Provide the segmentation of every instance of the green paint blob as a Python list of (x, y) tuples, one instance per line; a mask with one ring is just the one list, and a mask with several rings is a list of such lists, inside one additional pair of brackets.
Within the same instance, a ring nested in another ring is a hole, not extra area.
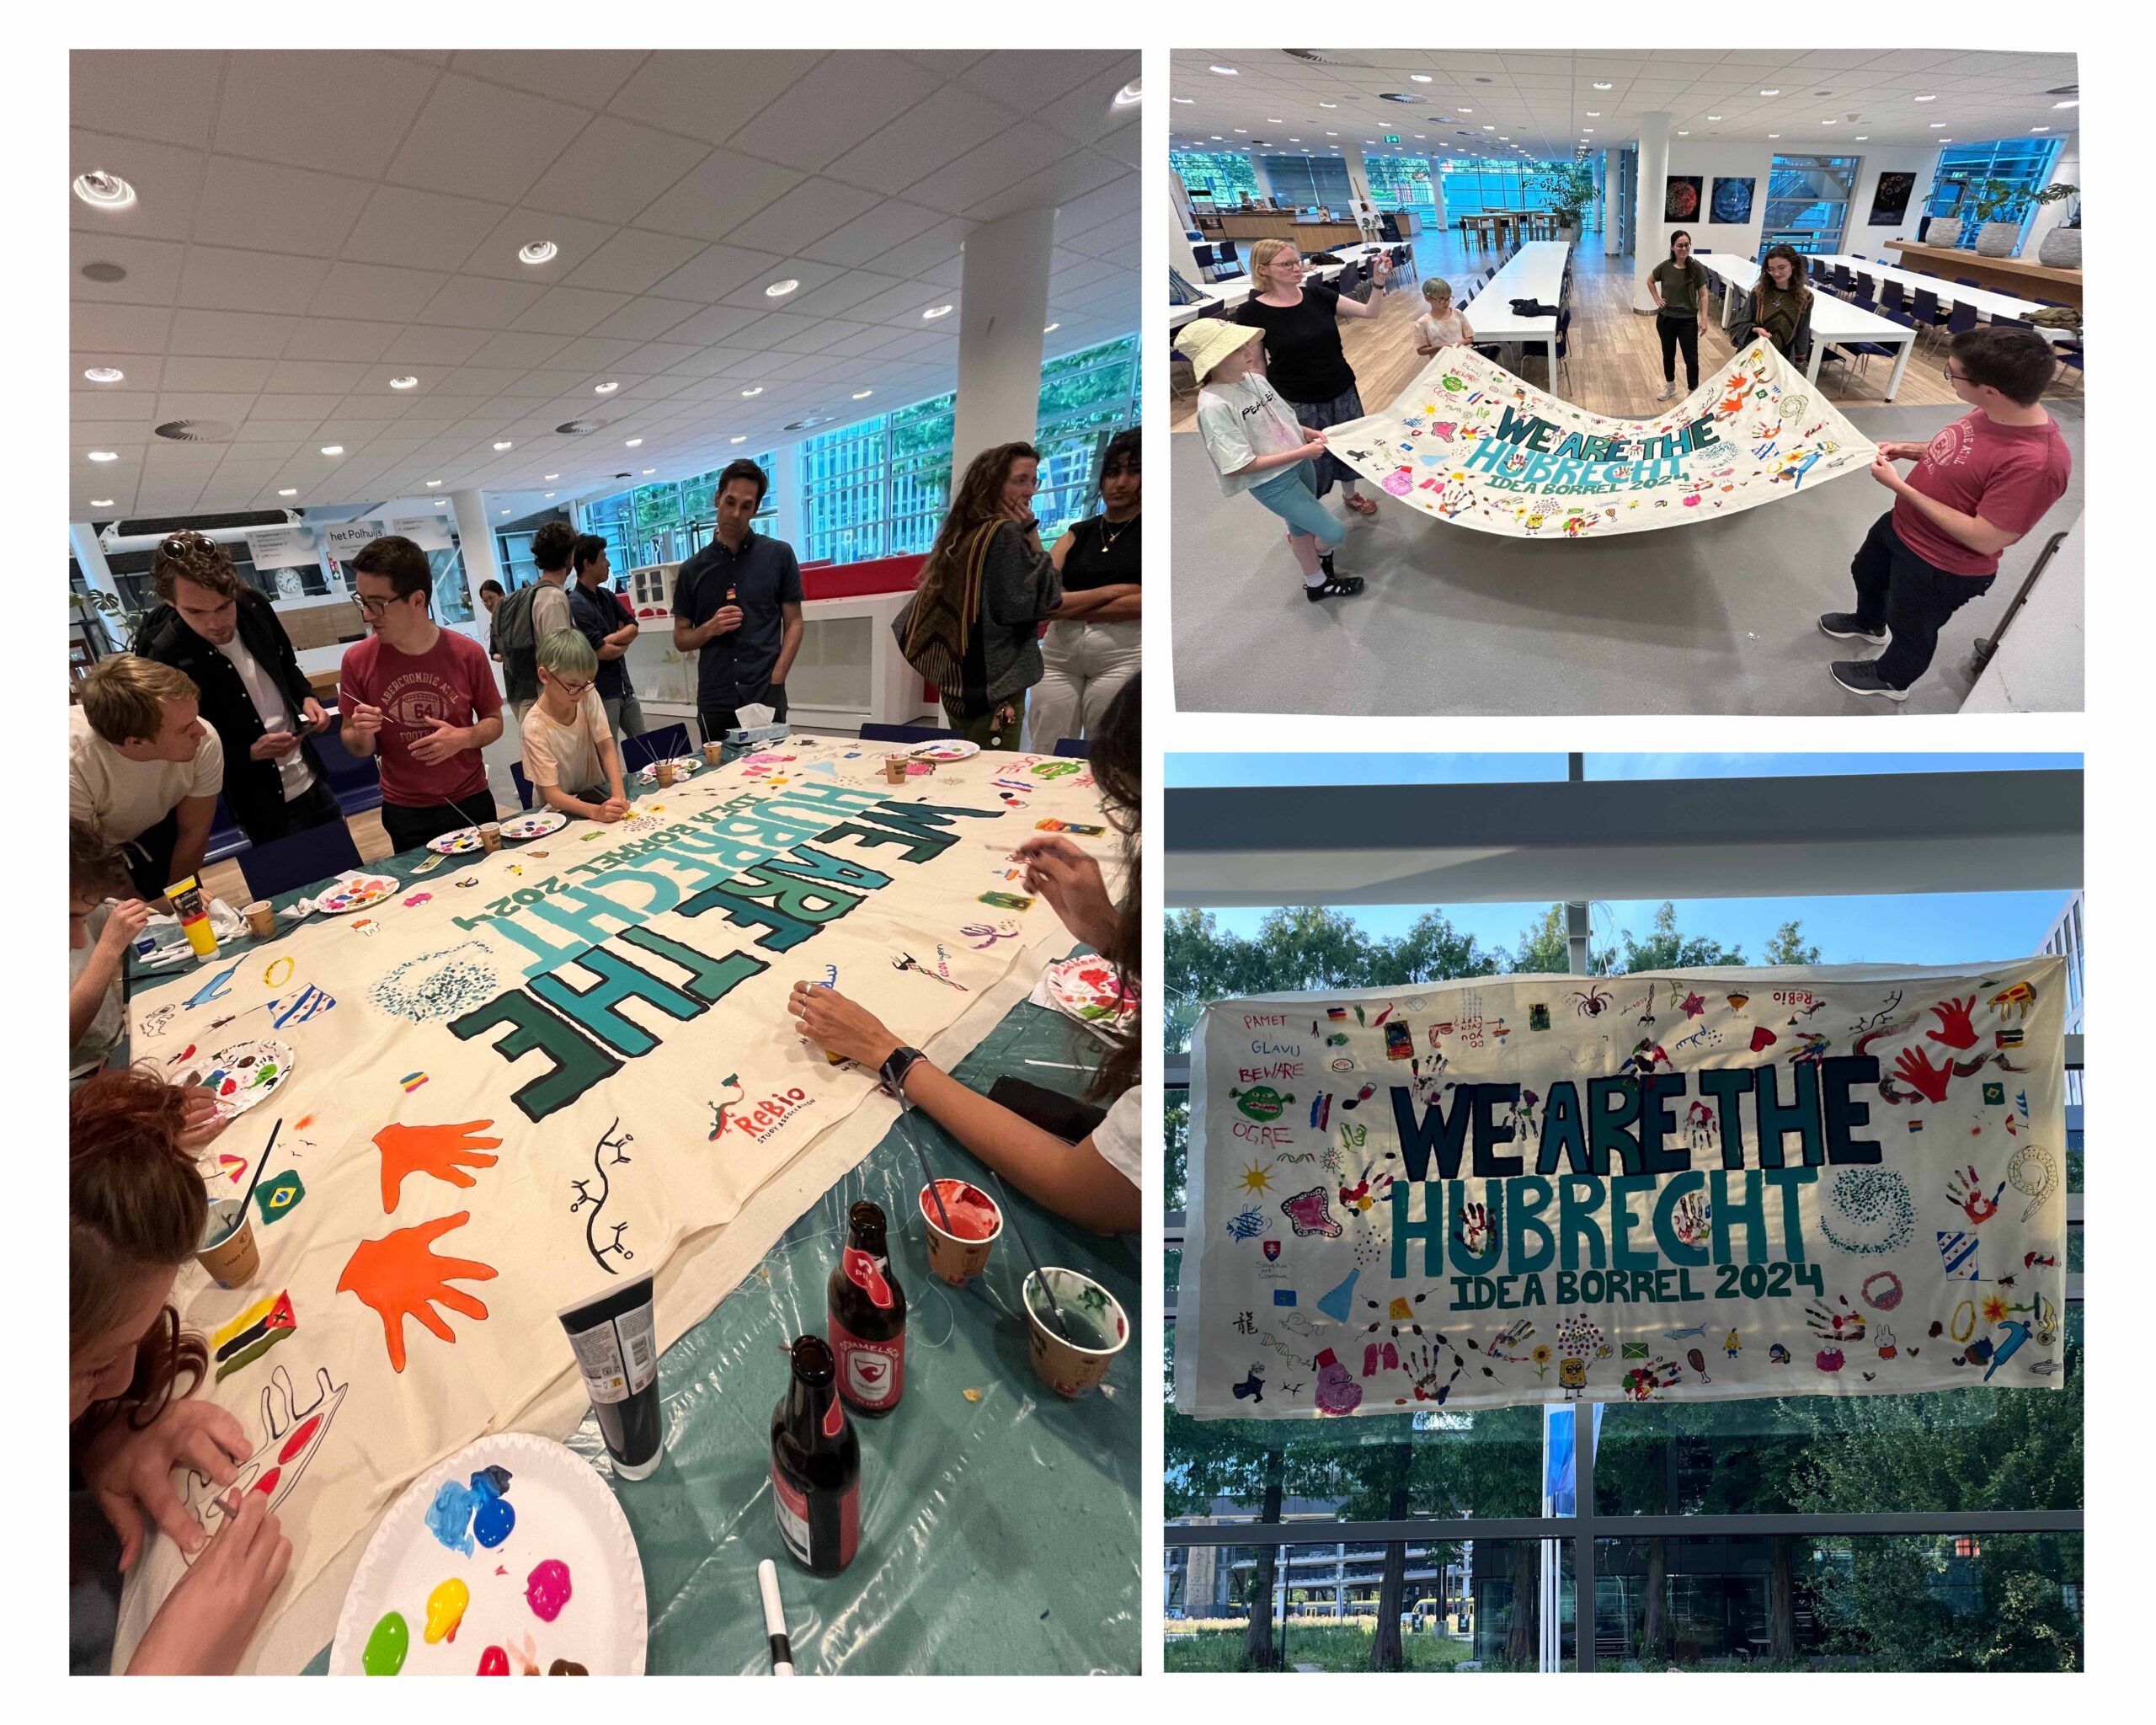
[(405, 1620), (398, 1612), (390, 1611), (377, 1622), (369, 1637), (362, 1656), (363, 1670), (366, 1675), (396, 1675), (401, 1671), (409, 1649), (409, 1630)]

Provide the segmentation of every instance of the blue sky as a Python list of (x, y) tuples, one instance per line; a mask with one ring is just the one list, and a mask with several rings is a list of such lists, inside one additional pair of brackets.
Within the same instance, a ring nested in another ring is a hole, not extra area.
[[(1945, 964), (2015, 957), (2036, 950), (2071, 892), (2042, 892), (1678, 900), (1678, 928), (1743, 948), (1748, 960), (1760, 962), (1764, 944), (1781, 921), (1796, 918), (1826, 964), (1886, 962)], [(1165, 782), (1170, 788), (1244, 785), (1515, 782), (1563, 780), (1567, 768), (1562, 755), (1168, 755)], [(1860, 755), (1588, 755), (1583, 766), (1590, 780), (2078, 768), (2075, 755), (1869, 753)], [(1484, 904), (1442, 907), (1455, 927), (1489, 948), (1509, 950), (1545, 904)], [(1596, 902), (1591, 921), (1598, 948), (1625, 927), (1645, 937), (1660, 901)], [(1406, 931), (1424, 905), (1349, 906), (1347, 912), (1374, 937), (1393, 937)], [(1223, 927), (1247, 936), (1267, 913), (1257, 907), (1215, 911)]]

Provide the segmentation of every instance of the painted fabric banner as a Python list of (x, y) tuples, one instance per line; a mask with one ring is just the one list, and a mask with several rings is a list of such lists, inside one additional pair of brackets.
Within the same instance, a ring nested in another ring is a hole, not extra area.
[(2063, 1361), (2066, 1208), (2062, 959), (2044, 956), (1977, 969), (1706, 969), (1602, 978), (1528, 975), (1329, 995), (1278, 995), (1211, 1003), (1199, 1017), (1192, 1055), (1188, 1232), (1179, 1299), (1176, 1405), (1201, 1418), (1384, 1413), (1424, 1406), (1901, 1394), (1972, 1386), (2059, 1387)]
[[(328, 1641), (343, 1582), (374, 1521), (411, 1480), (483, 1434), (515, 1428), (564, 1436), (582, 1415), (584, 1392), (557, 1313), (625, 1278), (657, 1271), (659, 1346), (705, 1316), (810, 1202), (875, 1145), (896, 1111), (869, 1071), (833, 1064), (799, 1037), (784, 1002), (796, 980), (831, 983), (946, 1064), (966, 1052), (1073, 943), (1046, 902), (1027, 896), (1009, 851), (1041, 827), (1067, 827), (1115, 873), (1118, 846), (1083, 761), (986, 752), (894, 786), (882, 780), (882, 750), (799, 738), (644, 798), (618, 825), (575, 820), (524, 846), (452, 857), (371, 903), (359, 890), (270, 941), (241, 947), (132, 1002), (135, 1058), (173, 1076), (224, 1074), (237, 1116), (203, 1158), (212, 1196), (238, 1196), (281, 1119), (249, 1210), (262, 1267), (248, 1286), (224, 1292), (190, 1266), (174, 1294), (186, 1326), (210, 1339), (212, 1380), (200, 1391), (236, 1414), (260, 1446), (243, 1482), (266, 1493), (295, 1545), (291, 1575), (247, 1668), (295, 1670)], [(120, 1658), (182, 1571), (173, 1542), (157, 1541), (130, 1583)], [(214, 1533), (222, 1514), (205, 1478), (184, 1475), (181, 1494)], [(723, 1252), (744, 1210), (760, 1217), (744, 1253)]]
[(1465, 345), (1440, 351), (1389, 409), (1335, 427), (1327, 433), (1331, 452), (1404, 503), (1448, 521), (1510, 537), (1582, 538), (1658, 529), (1712, 518), (1795, 494), (1806, 483), (1869, 468), (1876, 449), (1764, 338), (1747, 347), (1711, 379), (1651, 420), (1597, 415), (1536, 389)]

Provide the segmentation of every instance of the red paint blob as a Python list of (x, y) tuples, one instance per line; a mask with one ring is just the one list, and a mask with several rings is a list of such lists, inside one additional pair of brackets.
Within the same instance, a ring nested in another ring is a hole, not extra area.
[(278, 1457), (280, 1463), (288, 1463), (305, 1450), (320, 1423), (320, 1415), (312, 1417), (295, 1429), (280, 1450)]
[(253, 1487), (252, 1491), (267, 1495), (273, 1492), (280, 1477), (281, 1468), (273, 1467), (267, 1471)]
[[(977, 1241), (989, 1238), (995, 1233), (1001, 1218), (994, 1200), (966, 1182), (942, 1178), (936, 1183), (951, 1220), (947, 1232), (961, 1240)], [(918, 1200), (924, 1219), (942, 1226), (942, 1216), (937, 1212), (934, 1197), (924, 1188)]]
[(483, 1651), (477, 1674), (483, 1676), (505, 1676), (509, 1674), (509, 1662), (505, 1652), (499, 1646), (489, 1646)]

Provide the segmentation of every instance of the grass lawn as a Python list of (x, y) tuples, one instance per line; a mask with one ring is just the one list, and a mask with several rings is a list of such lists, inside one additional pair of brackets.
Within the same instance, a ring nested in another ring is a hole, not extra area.
[[(1330, 1673), (1367, 1670), (1374, 1630), (1350, 1625), (1292, 1623), (1276, 1626), (1276, 1642), (1283, 1648), (1287, 1665), (1314, 1665)], [(1182, 1635), (1170, 1632), (1164, 1645), (1165, 1669), (1169, 1672), (1236, 1670), (1246, 1634), (1241, 1626), (1230, 1629), (1205, 1629)], [(1413, 1671), (1444, 1671), (1472, 1657), (1470, 1643), (1424, 1632), (1402, 1635), (1406, 1668)]]

